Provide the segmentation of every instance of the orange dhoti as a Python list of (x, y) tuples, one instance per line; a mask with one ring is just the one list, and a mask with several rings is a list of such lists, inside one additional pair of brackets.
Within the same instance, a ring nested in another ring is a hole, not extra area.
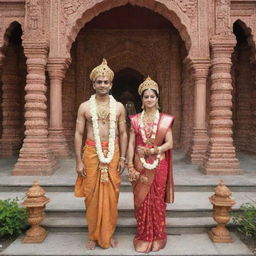
[[(75, 186), (75, 196), (80, 197), (85, 197), (86, 217), (88, 225), (89, 239), (92, 240), (97, 241), (98, 245), (103, 248), (110, 248), (111, 237), (113, 236), (116, 226), (118, 214), (117, 206), (118, 202), (120, 183), (120, 176), (118, 171), (119, 155), (119, 147), (117, 142), (115, 146), (115, 152), (112, 160), (108, 166), (109, 171), (108, 174), (109, 182), (103, 182), (101, 180), (100, 163), (97, 154), (95, 144), (93, 141), (87, 139), (85, 147), (84, 146), (83, 161), (86, 172), (86, 177), (78, 176)], [(108, 144), (103, 142), (102, 144), (103, 150), (108, 148)]]

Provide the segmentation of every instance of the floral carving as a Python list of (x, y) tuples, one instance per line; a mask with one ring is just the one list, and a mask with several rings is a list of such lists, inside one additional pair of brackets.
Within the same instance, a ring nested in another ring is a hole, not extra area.
[(187, 14), (188, 17), (194, 17), (196, 12), (197, 2), (197, 0), (177, 0), (177, 3), (180, 8), (183, 12)]
[(76, 12), (79, 7), (80, 7), (82, 3), (81, 4), (81, 0), (62, 0), (62, 9), (63, 7), (65, 17), (67, 17), (72, 14)]
[(230, 0), (217, 0), (216, 3), (216, 34), (219, 35), (227, 35), (231, 34), (230, 25)]

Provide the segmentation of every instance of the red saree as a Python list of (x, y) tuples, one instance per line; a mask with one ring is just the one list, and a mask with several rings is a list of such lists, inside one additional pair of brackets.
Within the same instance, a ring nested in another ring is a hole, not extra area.
[[(167, 237), (166, 232), (166, 203), (172, 203), (174, 199), (173, 187), (174, 188), (173, 182), (172, 163), (171, 151), (169, 149), (165, 154), (165, 158), (160, 161), (156, 169), (152, 170), (148, 170), (143, 167), (140, 161), (136, 149), (135, 151), (134, 166), (137, 171), (140, 172), (140, 176), (138, 180), (132, 184), (133, 186), (135, 211), (135, 215), (137, 222), (137, 231), (134, 240), (134, 246), (136, 251), (146, 253), (153, 251), (157, 251), (165, 247)], [(156, 137), (154, 145), (161, 146), (164, 142), (167, 130), (172, 127), (174, 117), (166, 114), (161, 114), (158, 125)], [(139, 127), (138, 114), (130, 116), (132, 128), (134, 129), (136, 136), (136, 146), (145, 146), (142, 139)]]

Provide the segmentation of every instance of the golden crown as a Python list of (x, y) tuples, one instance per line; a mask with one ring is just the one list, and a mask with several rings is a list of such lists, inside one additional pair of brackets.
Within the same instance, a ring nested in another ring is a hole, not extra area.
[(106, 58), (105, 60), (104, 57), (102, 62), (101, 65), (97, 66), (91, 71), (90, 76), (91, 81), (95, 81), (97, 78), (97, 77), (101, 76), (105, 76), (111, 81), (112, 81), (114, 77), (114, 73), (109, 67), (107, 64)]
[(140, 84), (138, 90), (139, 95), (141, 96), (143, 91), (149, 89), (154, 89), (159, 95), (159, 88), (157, 83), (148, 76), (143, 83)]

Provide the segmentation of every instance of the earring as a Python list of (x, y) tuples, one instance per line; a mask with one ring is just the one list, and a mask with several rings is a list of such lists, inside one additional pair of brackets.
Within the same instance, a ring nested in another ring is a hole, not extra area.
[(143, 102), (141, 108), (144, 109), (144, 104)]
[(160, 108), (158, 101), (157, 101), (156, 105), (157, 109), (161, 109)]

